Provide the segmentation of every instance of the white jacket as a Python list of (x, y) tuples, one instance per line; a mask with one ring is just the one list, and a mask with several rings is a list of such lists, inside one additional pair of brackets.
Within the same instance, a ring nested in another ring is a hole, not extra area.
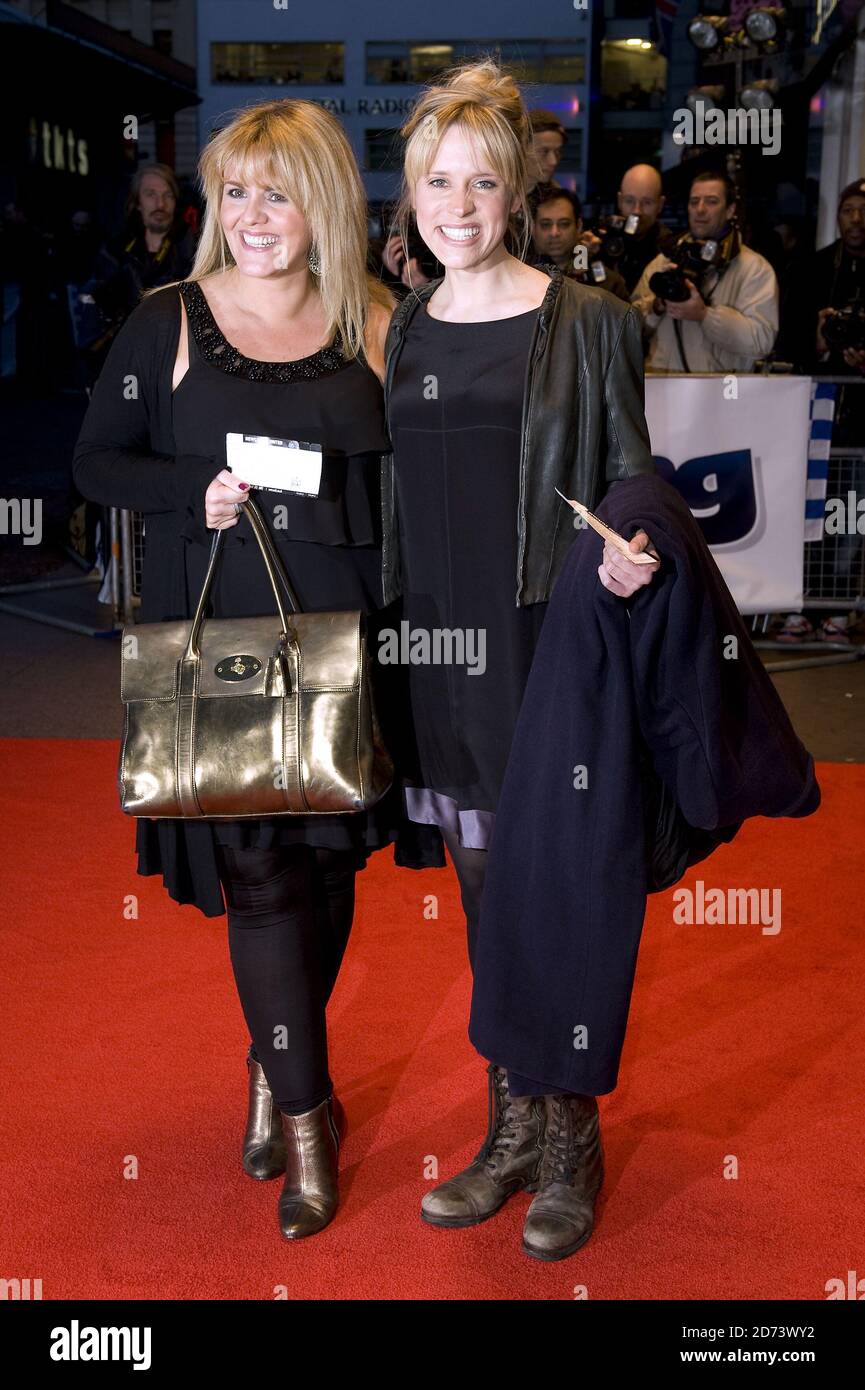
[[(774, 270), (766, 259), (744, 245), (738, 255), (732, 260), (709, 296), (711, 302), (703, 322), (679, 320), (688, 367), (693, 372), (750, 372), (756, 359), (767, 354), (773, 346), (778, 328), (778, 286)], [(647, 264), (630, 300), (639, 308), (650, 336), (646, 371), (685, 371), (680, 355), (673, 321), (666, 313), (658, 315), (651, 311), (655, 296), (649, 288), (649, 278), (666, 264), (667, 258), (660, 255)]]

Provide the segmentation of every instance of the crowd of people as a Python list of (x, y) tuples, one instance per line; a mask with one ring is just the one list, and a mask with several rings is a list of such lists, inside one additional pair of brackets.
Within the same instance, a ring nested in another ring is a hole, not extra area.
[[(637, 304), (644, 321), (647, 371), (748, 372), (771, 356), (804, 373), (865, 376), (865, 298), (861, 284), (865, 259), (865, 178), (845, 187), (837, 204), (838, 239), (805, 259), (800, 252), (781, 279), (767, 257), (748, 245), (740, 193), (721, 167), (694, 174), (685, 210), (687, 225), (677, 231), (662, 219), (666, 203), (661, 172), (649, 164), (636, 164), (622, 173), (614, 212), (587, 224), (579, 195), (555, 180), (567, 135), (554, 112), (531, 110), (533, 182), (525, 194), (532, 214), (531, 237), (525, 259), (534, 266), (556, 266), (565, 274)], [(86, 209), (74, 212), (65, 237), (36, 238), (43, 251), (38, 269), (49, 276), (60, 319), (68, 312), (67, 335), (79, 360), (82, 380), (92, 386), (111, 340), (145, 291), (186, 277), (194, 261), (200, 213), (193, 197), (182, 198), (177, 175), (166, 164), (148, 164), (136, 172), (127, 198), (123, 226), (117, 234), (105, 238)], [(391, 233), (371, 243), (372, 266), (398, 298), (441, 275), (441, 268), (410, 227), (407, 238)], [(25, 245), (33, 255), (33, 234), (19, 208), (6, 207), (2, 230), (9, 261), (22, 266), (21, 280), (28, 280)], [(678, 270), (684, 283), (677, 297), (654, 292), (650, 281), (660, 272)], [(701, 262), (707, 242), (718, 248)]]
[[(555, 179), (566, 144), (566, 131), (553, 111), (529, 111), (532, 134), (526, 203), (531, 215), (530, 237), (519, 246), (519, 222), (509, 241), (524, 262), (541, 269), (558, 268), (565, 276), (605, 291), (640, 309), (647, 372), (751, 372), (760, 367), (845, 378), (850, 386), (838, 383), (833, 443), (861, 446), (865, 431), (865, 359), (865, 299), (861, 282), (865, 263), (865, 178), (844, 188), (837, 205), (838, 238), (810, 255), (802, 244), (775, 265), (748, 242), (750, 230), (742, 195), (725, 168), (696, 160), (680, 228), (669, 226), (662, 174), (650, 164), (636, 164), (622, 173), (613, 212), (587, 220), (578, 194)], [(6, 266), (21, 266), (18, 357), (23, 377), (31, 361), (42, 377), (91, 390), (118, 330), (146, 291), (187, 277), (194, 262), (200, 207), (167, 165), (149, 163), (134, 174), (119, 234), (105, 237), (86, 210), (75, 211), (65, 237), (34, 238), (18, 208), (6, 207), (2, 230)], [(398, 299), (440, 277), (443, 268), (419, 237), (414, 222), (396, 232), (392, 208), (382, 208), (384, 235), (370, 242), (371, 268)], [(814, 627), (805, 615), (790, 615), (779, 631), (781, 641), (797, 642), (814, 635)], [(821, 634), (844, 642), (847, 621), (840, 613), (822, 621)], [(51, 362), (43, 352), (46, 338), (55, 345)], [(15, 356), (7, 331), (3, 354)]]
[[(809, 257), (806, 270), (801, 254), (781, 275), (766, 256), (748, 246), (742, 197), (725, 168), (701, 169), (692, 177), (685, 210), (687, 225), (677, 231), (661, 219), (666, 203), (661, 172), (647, 163), (625, 169), (617, 193), (615, 214), (599, 218), (595, 227), (586, 225), (579, 196), (555, 180), (567, 134), (553, 112), (532, 110), (534, 181), (526, 196), (533, 216), (528, 260), (535, 265), (555, 264), (566, 274), (636, 303), (644, 320), (647, 371), (749, 372), (771, 356), (800, 372), (857, 376), (865, 375), (865, 302), (861, 282), (865, 260), (865, 179), (854, 181), (842, 191), (837, 208), (838, 239)], [(441, 269), (425, 266), (392, 235), (381, 248), (385, 277), (399, 295), (430, 281)], [(649, 283), (658, 272), (678, 270), (683, 278), (682, 297), (656, 293)], [(834, 317), (843, 321), (846, 331), (826, 334), (824, 325)]]

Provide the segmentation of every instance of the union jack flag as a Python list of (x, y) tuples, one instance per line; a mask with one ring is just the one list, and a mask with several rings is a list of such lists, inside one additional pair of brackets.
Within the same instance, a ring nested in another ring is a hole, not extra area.
[(673, 23), (679, 8), (680, 0), (656, 0), (655, 7), (655, 25), (658, 35), (658, 43), (659, 51), (669, 56), (671, 48), (671, 40)]

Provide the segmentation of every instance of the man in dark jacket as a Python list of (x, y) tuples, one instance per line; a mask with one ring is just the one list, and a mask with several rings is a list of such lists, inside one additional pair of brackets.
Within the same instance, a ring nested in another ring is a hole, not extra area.
[(164, 164), (153, 164), (142, 168), (135, 174), (126, 205), (126, 229), (113, 248), (120, 267), (118, 275), (110, 287), (111, 305), (118, 320), (123, 321), (140, 301), (145, 291), (187, 278), (195, 258), (196, 240), (194, 233), (179, 216), (179, 186), (174, 172)]
[(554, 265), (566, 275), (584, 284), (592, 284), (613, 294), (625, 302), (630, 300), (628, 289), (621, 275), (613, 268), (607, 268), (593, 256), (590, 264), (590, 252), (583, 233), (582, 205), (577, 195), (566, 189), (554, 189), (540, 197), (536, 207), (532, 228), (534, 252), (533, 264), (540, 269)]
[[(791, 359), (796, 369), (807, 374), (849, 377), (849, 383), (837, 383), (832, 447), (860, 449), (865, 443), (865, 179), (858, 179), (841, 190), (836, 214), (840, 237), (791, 271), (783, 292), (778, 357)], [(777, 637), (787, 645), (803, 642), (819, 636), (830, 642), (851, 644), (843, 601), (835, 613), (789, 613)], [(836, 594), (855, 593), (862, 546), (862, 537), (854, 533), (840, 536), (831, 556)], [(865, 484), (865, 463), (854, 455), (850, 465), (852, 490), (860, 492)], [(854, 333), (854, 343), (836, 342), (837, 325), (846, 321)]]
[(670, 256), (677, 242), (673, 232), (658, 221), (665, 202), (660, 173), (650, 165), (638, 164), (628, 169), (623, 176), (617, 197), (618, 214), (625, 218), (637, 216), (639, 220), (636, 231), (623, 237), (624, 251), (612, 263), (625, 282), (629, 295), (633, 292), (647, 264), (659, 254)]
[(781, 356), (789, 355), (798, 369), (807, 372), (844, 375), (865, 372), (865, 350), (834, 345), (826, 332), (827, 321), (851, 305), (860, 305), (865, 313), (865, 179), (858, 179), (844, 188), (839, 198), (837, 214), (839, 237), (814, 255), (805, 266), (798, 266), (794, 277), (785, 284), (781, 318)]

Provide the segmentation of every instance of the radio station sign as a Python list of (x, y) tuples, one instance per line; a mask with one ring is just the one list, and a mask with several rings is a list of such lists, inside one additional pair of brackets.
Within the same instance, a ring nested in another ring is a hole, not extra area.
[(407, 116), (413, 108), (416, 98), (359, 98), (355, 101), (342, 98), (312, 98), (308, 98), (336, 116)]

